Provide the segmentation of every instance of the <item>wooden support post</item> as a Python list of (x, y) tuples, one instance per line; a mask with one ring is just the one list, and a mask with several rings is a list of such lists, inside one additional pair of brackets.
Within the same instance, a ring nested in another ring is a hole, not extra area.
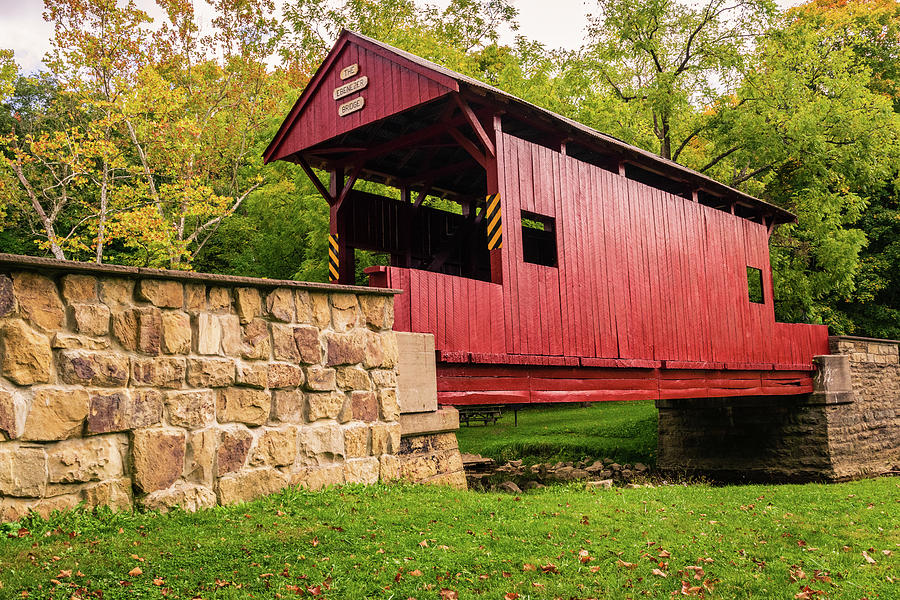
[(415, 209), (412, 205), (411, 189), (405, 185), (400, 188), (401, 201), (405, 206), (399, 211), (400, 221), (399, 225), (401, 229), (400, 234), (402, 241), (402, 254), (398, 258), (399, 265), (410, 269), (412, 265), (412, 225), (413, 213)]
[[(487, 180), (487, 197), (500, 193), (499, 184), (499, 178), (500, 158), (495, 154), (487, 156), (485, 165)], [(503, 272), (502, 265), (503, 247), (490, 250), (491, 278), (492, 283), (503, 284)], [(497, 143), (502, 131), (501, 115), (494, 115), (493, 122), (494, 147), (496, 148)], [(501, 219), (503, 217), (501, 209)], [(500, 202), (503, 203), (502, 197)]]
[[(347, 244), (347, 226), (346, 211), (343, 202), (349, 190), (345, 188), (344, 169), (334, 169), (330, 173), (329, 195), (336, 200), (331, 205), (329, 234), (336, 239), (337, 251), (337, 283), (351, 285), (355, 283), (355, 262), (354, 249)], [(352, 181), (348, 183), (352, 186)]]

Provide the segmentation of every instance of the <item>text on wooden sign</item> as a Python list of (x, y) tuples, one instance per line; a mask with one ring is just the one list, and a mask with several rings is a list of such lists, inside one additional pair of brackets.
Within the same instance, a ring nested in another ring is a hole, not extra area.
[(340, 76), (341, 80), (346, 80), (346, 79), (355, 75), (359, 72), (359, 67), (358, 63), (355, 63), (343, 68), (340, 72)]
[(340, 105), (338, 109), (338, 113), (340, 117), (346, 116), (363, 108), (365, 103), (364, 97), (360, 96)]
[(336, 100), (347, 96), (357, 91), (364, 89), (368, 84), (368, 76), (363, 76), (337, 88), (333, 92), (333, 98)]

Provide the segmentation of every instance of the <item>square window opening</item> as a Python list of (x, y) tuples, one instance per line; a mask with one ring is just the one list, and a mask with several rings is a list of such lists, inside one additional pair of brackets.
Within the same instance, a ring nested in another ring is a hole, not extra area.
[(764, 304), (763, 282), (761, 269), (748, 266), (747, 269), (747, 275), (749, 296), (749, 300), (751, 303)]
[(521, 210), (523, 250), (523, 257), (525, 262), (553, 267), (557, 267), (557, 247), (555, 223), (555, 218)]

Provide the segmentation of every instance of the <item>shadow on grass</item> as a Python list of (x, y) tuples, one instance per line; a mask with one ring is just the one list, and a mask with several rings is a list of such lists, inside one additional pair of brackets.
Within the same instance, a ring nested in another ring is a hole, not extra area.
[(522, 458), (526, 464), (545, 461), (573, 461), (585, 458), (608, 458), (621, 463), (643, 462), (649, 466), (655, 465), (657, 442), (657, 412), (653, 401), (631, 401), (627, 402), (605, 402), (588, 405), (555, 405), (548, 407), (520, 409), (518, 416), (518, 426), (514, 426), (513, 410), (505, 410), (502, 418), (496, 425), (474, 425), (461, 427), (457, 435), (462, 452), (482, 455), (503, 462)]

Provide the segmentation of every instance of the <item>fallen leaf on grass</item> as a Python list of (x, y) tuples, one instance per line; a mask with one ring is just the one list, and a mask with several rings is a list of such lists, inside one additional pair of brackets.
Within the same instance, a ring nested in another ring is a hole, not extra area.
[(72, 570), (60, 570), (59, 574), (57, 575), (57, 579), (62, 579), (70, 577), (72, 574)]
[(509, 592), (504, 595), (503, 600), (518, 600), (521, 596), (517, 593), (513, 592)]
[(311, 545), (315, 547), (319, 545), (319, 541), (317, 537), (317, 536), (310, 541)]
[(619, 567), (624, 567), (630, 569), (634, 569), (637, 565), (637, 564), (624, 561), (620, 559), (617, 559), (616, 564)]
[(547, 573), (551, 573), (558, 574), (559, 572), (557, 566), (554, 564), (550, 563), (546, 565), (541, 565), (541, 568), (542, 572)]
[(453, 590), (445, 588), (441, 588), (439, 596), (441, 600), (458, 600), (459, 597), (457, 592)]
[(668, 552), (669, 551), (663, 550), (659, 552), (658, 556), (661, 558), (668, 558), (672, 555)]
[(135, 567), (130, 571), (128, 573), (129, 576), (138, 576), (142, 574), (143, 573), (141, 569), (139, 567)]
[(583, 549), (579, 551), (579, 559), (581, 563), (585, 564), (593, 560), (588, 551), (584, 549)]
[(526, 562), (523, 566), (523, 571), (534, 571), (536, 570), (536, 566), (532, 564)]
[(698, 586), (691, 586), (689, 582), (685, 581), (681, 581), (682, 585), (681, 594), (685, 596), (699, 596), (702, 591), (702, 588)]
[(693, 571), (693, 578), (696, 580), (702, 580), (705, 575), (705, 572), (703, 568), (698, 566), (686, 566), (685, 569), (687, 571)]
[(807, 586), (803, 586), (805, 587), (793, 597), (797, 600), (811, 600), (816, 596), (824, 594), (824, 592), (820, 590), (815, 590)]
[(596, 573), (600, 571), (602, 567), (598, 566), (593, 566), (588, 568), (591, 573)]
[(422, 576), (423, 573), (418, 569), (416, 569), (414, 570), (409, 572), (408, 574), (411, 576), (416, 576), (414, 577)]
[(794, 583), (807, 578), (807, 576), (801, 568), (797, 567), (790, 570), (790, 574), (789, 577), (791, 582)]
[(655, 568), (650, 572), (654, 575), (665, 578), (669, 576), (668, 575), (663, 571), (657, 568)]
[(876, 564), (876, 562), (866, 551), (862, 551), (862, 555), (868, 564)]
[(418, 545), (423, 548), (428, 547), (428, 541), (423, 539)]

